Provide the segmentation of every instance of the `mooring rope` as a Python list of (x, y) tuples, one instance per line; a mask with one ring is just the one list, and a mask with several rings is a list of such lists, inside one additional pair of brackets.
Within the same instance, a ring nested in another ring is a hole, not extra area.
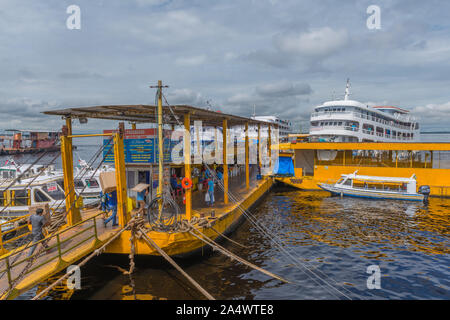
[(212, 230), (218, 234), (220, 236), (234, 244), (239, 246), (243, 248), (249, 248), (249, 247), (237, 242), (230, 238), (225, 235), (217, 230), (212, 226), (210, 226), (211, 230)]
[[(261, 226), (256, 219), (252, 217), (251, 213), (243, 208), (239, 203), (240, 202), (234, 194), (233, 195), (229, 189), (228, 192), (229, 198), (236, 203), (238, 208), (256, 229), (262, 234), (269, 238), (278, 248), (281, 253), (289, 258), (293, 262), (295, 266), (301, 270), (312, 280), (326, 291), (338, 299), (339, 297), (328, 289), (314, 278), (315, 277), (319, 279), (329, 287), (348, 299), (352, 299), (350, 297), (343, 293), (311, 270), (306, 265), (302, 265), (298, 257), (293, 257), (281, 244), (279, 239), (277, 239), (275, 235), (271, 235), (262, 224)], [(225, 189), (221, 179), (218, 179), (215, 173), (209, 166), (206, 162), (202, 163), (207, 167), (208, 171), (212, 174), (222, 190), (225, 191)], [(173, 115), (178, 124), (181, 125), (180, 121), (175, 116), (168, 102), (164, 95), (161, 95), (164, 97), (165, 101)], [(342, 287), (344, 291), (352, 293), (347, 289)], [(307, 273), (306, 270), (311, 273), (314, 277)], [(301, 269), (302, 266), (305, 270)], [(334, 282), (339, 285), (335, 280)], [(327, 276), (324, 274), (325, 278)]]
[[(269, 271), (257, 266), (254, 264), (240, 257), (229, 251), (215, 242), (203, 233), (193, 226), (191, 225), (192, 229), (188, 232), (198, 239), (212, 247), (214, 251), (214, 249), (219, 251), (223, 254), (227, 256), (231, 259), (239, 262), (265, 274), (276, 279), (286, 283), (291, 283), (290, 281)], [(202, 236), (200, 237), (191, 231), (194, 230)]]
[[(51, 230), (53, 230), (51, 234), (47, 235), (41, 243), (42, 245), (38, 252), (32, 255), (26, 266), (22, 270), (18, 276), (11, 283), (9, 288), (1, 293), (0, 297), (7, 297), (11, 292), (20, 280), (21, 281), (24, 276), (32, 266), (39, 255), (46, 249), (45, 245), (49, 242), (53, 235), (59, 228), (64, 222), (67, 215), (73, 208), (79, 196), (77, 194), (75, 200), (72, 204), (70, 208), (62, 215), (56, 220), (51, 221), (52, 225), (50, 225)], [(112, 149), (112, 144), (106, 155), (102, 160), (92, 175), (91, 178), (94, 176), (104, 161), (107, 155)], [(100, 146), (98, 153), (93, 161), (97, 161), (96, 160), (101, 152), (106, 146)], [(22, 252), (30, 246), (31, 240), (22, 250)], [(55, 211), (59, 208), (64, 201), (62, 199)], [(65, 195), (64, 200), (67, 198), (70, 192)], [(86, 187), (85, 185), (80, 193), (82, 193)], [(75, 189), (75, 186), (72, 186), (71, 191)], [(108, 143), (109, 145), (112, 138), (111, 137)]]
[[(128, 227), (133, 220), (132, 218), (129, 223), (125, 227), (120, 230), (111, 238), (100, 247), (80, 262), (80, 263), (76, 266), (81, 267), (94, 257), (99, 255), (105, 250), (107, 246), (119, 237), (124, 231), (128, 229)], [(30, 300), (37, 300), (49, 292), (49, 291), (60, 283), (71, 275), (71, 273), (66, 273), (66, 274), (62, 276), (45, 289), (42, 291), (37, 295)]]
[(161, 256), (162, 256), (175, 268), (193, 285), (208, 299), (210, 300), (214, 300), (216, 299), (203, 288), (191, 277), (165, 252), (149, 237), (147, 235), (143, 229), (139, 227), (140, 234), (139, 234), (151, 249), (152, 247), (158, 251)]
[[(262, 234), (269, 238), (278, 248), (282, 254), (289, 258), (293, 262), (295, 266), (301, 270), (312, 280), (317, 284), (335, 297), (340, 298), (336, 294), (325, 287), (324, 288), (324, 284), (334, 290), (346, 298), (351, 300), (351, 298), (348, 294), (355, 294), (340, 285), (334, 280), (337, 286), (340, 286), (341, 290), (345, 291), (347, 294), (344, 293), (334, 286), (322, 278), (329, 278), (318, 269), (317, 272), (315, 272), (299, 261), (300, 257), (295, 257), (288, 251), (282, 246), (281, 241), (276, 235), (271, 235), (264, 225), (260, 224), (255, 217), (253, 217), (251, 213), (240, 205), (235, 196), (229, 191), (228, 192), (230, 199), (236, 203), (238, 208), (246, 217), (253, 226)], [(210, 172), (218, 183), (222, 190), (225, 191), (222, 181), (218, 179), (214, 171), (206, 164), (205, 164)], [(314, 278), (315, 277), (322, 281), (324, 283), (323, 285)], [(323, 274), (322, 277), (317, 274), (319, 272)], [(313, 276), (307, 273), (306, 271), (310, 272)], [(305, 270), (301, 269), (304, 268)]]

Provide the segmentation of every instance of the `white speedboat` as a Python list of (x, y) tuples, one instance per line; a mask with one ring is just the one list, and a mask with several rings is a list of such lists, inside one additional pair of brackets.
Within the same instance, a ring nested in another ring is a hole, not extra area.
[[(12, 187), (8, 188), (10, 183), (2, 182), (0, 186), (0, 217), (10, 218), (28, 214), (28, 210), (29, 206), (37, 204), (48, 204), (51, 209), (60, 208), (65, 208), (64, 177), (62, 170), (47, 170), (38, 176), (35, 174), (29, 177), (16, 182)], [(101, 190), (99, 176), (101, 172), (110, 171), (114, 171), (114, 169), (104, 164), (96, 173), (94, 168), (88, 166), (86, 162), (80, 161), (80, 166), (75, 169), (74, 176), (75, 193), (81, 196), (84, 207), (99, 203)], [(19, 168), (24, 168), (24, 164)]]
[(62, 173), (54, 170), (56, 168), (52, 165), (48, 166), (36, 164), (35, 165), (29, 164), (20, 164), (16, 163), (13, 159), (8, 159), (4, 165), (0, 167), (0, 187), (8, 184), (18, 177), (19, 175), (23, 174), (22, 177), (24, 179), (33, 177), (37, 175), (44, 176), (54, 176)]
[(415, 175), (413, 175), (409, 178), (397, 177), (386, 177), (374, 176), (358, 175), (356, 170), (353, 174), (345, 174), (334, 184), (318, 184), (318, 186), (324, 190), (336, 195), (358, 197), (376, 199), (389, 199), (402, 200), (423, 201), (427, 195), (416, 191), (416, 182)]

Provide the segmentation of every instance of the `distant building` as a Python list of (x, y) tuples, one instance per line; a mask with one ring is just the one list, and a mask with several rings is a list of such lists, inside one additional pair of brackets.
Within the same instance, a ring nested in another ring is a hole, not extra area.
[(251, 118), (255, 120), (263, 121), (275, 124), (278, 126), (279, 130), (279, 135), (280, 139), (283, 138), (287, 138), (288, 134), (292, 133), (292, 125), (291, 121), (287, 120), (282, 120), (275, 116), (252, 116)]

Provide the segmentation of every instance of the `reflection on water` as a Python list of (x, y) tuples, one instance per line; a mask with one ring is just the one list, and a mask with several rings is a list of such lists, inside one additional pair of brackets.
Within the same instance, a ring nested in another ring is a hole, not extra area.
[[(247, 249), (225, 242), (226, 247), (245, 259), (295, 282), (290, 284), (284, 284), (217, 254), (180, 261), (183, 268), (216, 298), (223, 299), (343, 299), (348, 298), (357, 299), (449, 299), (450, 260), (449, 256), (450, 208), (450, 199), (432, 198), (428, 207), (421, 203), (402, 201), (383, 201), (333, 197), (324, 192), (307, 192), (288, 189), (276, 189), (252, 212), (268, 229), (271, 235), (279, 238), (292, 255), (299, 259), (294, 262), (278, 250), (268, 237), (260, 235), (254, 227), (246, 221), (232, 236), (233, 240), (248, 245)], [(140, 258), (136, 260), (137, 269), (134, 277), (136, 299), (204, 299), (175, 269), (158, 259)], [(82, 269), (82, 290), (74, 293), (71, 299), (134, 299), (129, 278), (112, 265), (128, 268), (127, 256), (101, 256)], [(378, 265), (381, 270), (381, 290), (367, 290), (367, 267), (371, 265)]]

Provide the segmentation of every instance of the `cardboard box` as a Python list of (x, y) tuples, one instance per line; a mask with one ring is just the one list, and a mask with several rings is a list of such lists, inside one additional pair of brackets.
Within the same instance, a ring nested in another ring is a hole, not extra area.
[(109, 171), (107, 172), (101, 172), (99, 177), (100, 183), (101, 188), (103, 193), (109, 193), (115, 190), (116, 190), (116, 182), (115, 171)]
[(150, 187), (150, 185), (148, 185), (150, 184), (140, 183), (135, 186), (135, 187), (131, 189), (132, 190), (130, 191), (141, 192), (146, 189)]
[(42, 215), (43, 215), (45, 219), (45, 223), (51, 222), (50, 221), (50, 217), (51, 219), (50, 212), (50, 211), (48, 203), (44, 204), (36, 204), (29, 207), (29, 213), (31, 214), (35, 214), (37, 209), (40, 208), (41, 208), (44, 210)]

